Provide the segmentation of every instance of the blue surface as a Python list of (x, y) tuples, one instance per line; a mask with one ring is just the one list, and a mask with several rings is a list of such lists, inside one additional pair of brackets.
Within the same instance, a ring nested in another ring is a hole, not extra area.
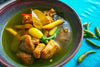
[[(100, 0), (60, 0), (67, 4), (74, 9), (79, 16), (81, 20), (82, 23), (87, 22), (87, 23), (92, 22), (91, 26), (90, 24), (89, 30), (94, 33), (95, 33), (94, 30), (94, 29), (96, 26), (99, 27), (100, 30)], [(62, 67), (100, 67), (100, 48), (98, 48), (86, 43), (86, 39), (84, 38), (80, 48), (76, 55), (67, 63)], [(77, 58), (82, 54), (87, 51), (90, 51), (88, 50), (93, 50), (97, 52), (98, 53), (96, 53), (89, 55), (80, 63), (77, 62)], [(100, 39), (98, 40), (92, 38), (91, 40), (97, 44), (100, 45)]]
[[(86, 22), (90, 23), (88, 22), (92, 22), (92, 23), (89, 28), (89, 30), (93, 32), (94, 34), (94, 29), (96, 26), (100, 29), (99, 25), (100, 27), (100, 23), (98, 22), (100, 22), (99, 18), (100, 14), (100, 0), (60, 0), (67, 4), (74, 9), (79, 16), (82, 22), (82, 23)], [(86, 43), (86, 39), (84, 38), (81, 46), (79, 50), (75, 56), (67, 63), (62, 67), (100, 67), (100, 48), (97, 48)], [(87, 51), (90, 51), (88, 50), (93, 50), (97, 52), (98, 53), (96, 53), (89, 55), (80, 63), (77, 62), (77, 58), (82, 54)], [(100, 38), (99, 40), (91, 39), (93, 41), (97, 44), (99, 44), (100, 42)], [(4, 1), (2, 0), (0, 0), (0, 1)]]
[(0, 0), (0, 4), (6, 1), (8, 0)]

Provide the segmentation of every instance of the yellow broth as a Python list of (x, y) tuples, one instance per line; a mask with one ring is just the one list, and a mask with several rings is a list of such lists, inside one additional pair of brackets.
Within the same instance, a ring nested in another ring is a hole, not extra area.
[[(53, 59), (52, 63), (55, 64), (59, 62), (64, 59), (64, 58), (69, 52), (72, 46), (73, 40), (72, 28), (71, 27), (68, 20), (67, 19), (65, 20), (59, 16), (57, 15), (55, 15), (54, 18), (54, 20), (59, 19), (63, 20), (65, 22), (63, 24), (59, 26), (61, 29), (57, 36), (54, 40), (60, 45), (61, 49), (62, 50), (53, 55), (54, 56), (49, 59), (43, 60), (45, 59), (34, 59), (34, 60), (33, 64), (28, 65), (24, 64), (21, 60), (16, 57), (16, 53), (11, 50), (11, 44), (15, 44), (19, 42), (14, 42), (12, 41), (16, 38), (14, 36), (4, 29), (2, 37), (2, 42), (3, 48), (6, 54), (10, 59), (16, 63), (27, 66), (31, 66), (30, 67), (34, 65), (34, 66), (51, 65), (50, 59)], [(22, 15), (20, 14), (30, 13), (30, 10), (28, 9), (26, 9), (22, 11), (13, 16), (7, 23), (5, 27), (6, 28), (10, 28), (8, 27), (13, 28), (14, 28), (15, 25), (17, 25), (21, 24), (22, 20)], [(63, 28), (69, 29), (67, 30), (70, 32), (66, 33), (62, 32)], [(15, 48), (17, 47), (16, 45)]]

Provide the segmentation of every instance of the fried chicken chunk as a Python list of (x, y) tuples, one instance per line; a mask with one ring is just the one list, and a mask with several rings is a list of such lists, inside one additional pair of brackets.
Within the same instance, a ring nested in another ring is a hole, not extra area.
[(39, 43), (33, 52), (34, 57), (36, 58), (40, 58), (41, 54), (41, 51), (45, 48), (45, 44), (43, 43)]
[(34, 45), (38, 45), (40, 41), (39, 39), (34, 38), (33, 37), (32, 42)]
[(54, 54), (59, 48), (58, 44), (54, 41), (52, 40), (50, 40), (46, 47), (43, 49), (41, 54), (41, 58), (46, 59), (51, 58)]
[(25, 64), (31, 64), (33, 61), (33, 59), (31, 55), (24, 52), (19, 52), (15, 55), (22, 60)]
[(53, 8), (48, 11), (44, 11), (44, 13), (46, 16), (50, 16), (51, 18), (55, 13), (56, 15), (56, 12)]
[(48, 24), (52, 23), (54, 20), (53, 21), (52, 17), (48, 16), (46, 16), (48, 21)]
[(32, 53), (35, 47), (36, 46), (32, 43), (31, 36), (30, 35), (26, 35), (21, 42), (19, 46), (20, 49), (28, 53)]

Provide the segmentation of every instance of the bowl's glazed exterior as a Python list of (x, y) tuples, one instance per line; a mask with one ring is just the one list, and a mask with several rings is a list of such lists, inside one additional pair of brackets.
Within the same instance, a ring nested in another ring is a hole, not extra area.
[(2, 43), (2, 32), (4, 27), (6, 23), (13, 15), (22, 10), (28, 8), (34, 7), (45, 8), (43, 7), (48, 8), (53, 8), (60, 13), (61, 13), (61, 16), (65, 18), (69, 18), (68, 19), (70, 22), (71, 26), (73, 29), (74, 37), (73, 42), (74, 40), (73, 45), (67, 56), (59, 62), (53, 65), (55, 67), (61, 66), (68, 62), (71, 58), (72, 60), (72, 57), (76, 54), (80, 47), (83, 37), (83, 31), (81, 22), (78, 16), (74, 10), (67, 5), (59, 1), (55, 1), (51, 0), (53, 1), (49, 0), (50, 1), (44, 0), (16, 0), (18, 1), (13, 1), (13, 2), (8, 4), (0, 10), (0, 64), (2, 64), (4, 66), (8, 67), (12, 67), (17, 66), (20, 67), (20, 64), (19, 66), (16, 64), (14, 64), (12, 60), (8, 60), (10, 59), (8, 58), (3, 50)]

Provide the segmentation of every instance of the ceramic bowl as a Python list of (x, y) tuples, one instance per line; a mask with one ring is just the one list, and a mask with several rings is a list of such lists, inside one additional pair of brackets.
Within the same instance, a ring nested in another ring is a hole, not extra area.
[(19, 64), (12, 59), (10, 58), (11, 57), (6, 55), (8, 54), (4, 51), (4, 47), (2, 45), (2, 33), (5, 26), (7, 22), (12, 17), (17, 13), (25, 9), (30, 8), (34, 8), (38, 9), (39, 8), (43, 9), (54, 8), (57, 12), (58, 14), (59, 12), (59, 15), (66, 19), (68, 19), (69, 23), (71, 26), (73, 30), (73, 42), (70, 44), (72, 44), (70, 49), (69, 49), (67, 53), (66, 51), (66, 55), (61, 58), (57, 60), (53, 63), (41, 65), (41, 64), (37, 66), (34, 67), (40, 67), (40, 65), (44, 67), (46, 66), (47, 67), (52, 67), (50, 66), (56, 67), (61, 66), (65, 64), (70, 60), (71, 60), (74, 55), (76, 54), (80, 47), (83, 37), (83, 31), (81, 22), (78, 16), (74, 10), (66, 4), (62, 2), (55, 0), (18, 0), (14, 1), (10, 3), (6, 4), (7, 5), (3, 7), (0, 11), (0, 64), (7, 67), (21, 67), (26, 65), (23, 65)]

